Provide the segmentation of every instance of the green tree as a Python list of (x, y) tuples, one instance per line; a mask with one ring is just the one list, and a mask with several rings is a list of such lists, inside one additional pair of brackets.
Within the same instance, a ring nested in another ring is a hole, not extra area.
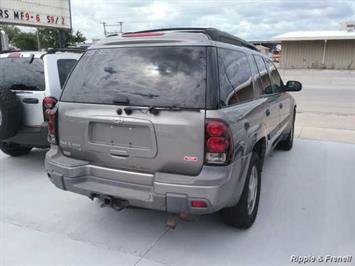
[(20, 32), (14, 36), (10, 42), (14, 46), (22, 50), (37, 50), (37, 41), (36, 34), (29, 32)]
[(79, 43), (84, 43), (86, 41), (86, 37), (79, 31), (77, 30), (74, 34), (70, 33), (67, 33), (66, 37), (67, 43), (68, 46), (75, 45)]
[(20, 29), (14, 26), (2, 25), (1, 24), (0, 29), (4, 30), (7, 34), (9, 38), (9, 42), (11, 42), (14, 37), (21, 32)]
[[(18, 27), (12, 26), (0, 26), (8, 35), (10, 44), (15, 47), (22, 50), (37, 50), (37, 39), (36, 32), (22, 32)], [(42, 49), (54, 48), (58, 48), (60, 46), (59, 39), (59, 30), (46, 28), (47, 29), (40, 29), (39, 34), (40, 44)], [(82, 43), (86, 41), (86, 39), (80, 31), (76, 31), (73, 35), (73, 31), (64, 31), (65, 46), (74, 46), (79, 43)]]
[[(42, 29), (41, 31), (40, 29), (40, 34), (41, 46), (47, 48), (57, 48), (60, 46), (59, 41), (59, 30), (55, 29)], [(80, 31), (78, 31), (74, 34), (70, 31), (66, 31), (64, 32), (65, 44), (67, 46), (74, 46), (79, 43), (82, 43), (86, 41), (86, 39)]]

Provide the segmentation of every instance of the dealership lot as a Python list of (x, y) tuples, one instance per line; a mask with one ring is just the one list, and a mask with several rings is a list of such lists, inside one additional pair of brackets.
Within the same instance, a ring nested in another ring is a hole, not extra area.
[[(285, 3), (257, 0), (238, 3), (229, 0), (185, 3), (181, 0), (136, 2), (104, 0), (82, 2), (68, 0), (0, 0), (0, 266), (31, 265), (139, 265), (192, 265), (355, 265), (355, 4), (348, 0), (337, 3)], [(193, 19), (199, 27), (212, 23), (230, 33), (213, 28), (185, 28)], [(233, 208), (207, 215), (189, 215), (206, 213), (236, 204)], [(279, 17), (288, 17), (287, 23), (279, 23)], [(254, 41), (244, 41), (233, 33)], [(276, 70), (273, 60), (283, 69)], [(304, 31), (304, 24), (313, 30)], [(270, 154), (271, 147), (279, 148)], [(174, 25), (182, 28), (165, 28)]]
[(0, 153), (0, 195), (1, 199), (0, 218), (0, 265), (30, 264), (35, 265), (61, 264), (102, 265), (162, 265), (237, 264), (261, 263), (266, 264), (288, 264), (291, 255), (355, 255), (355, 196), (353, 192), (355, 185), (354, 171), (355, 145), (349, 144), (303, 140), (297, 139), (294, 148), (291, 152), (275, 152), (267, 159), (263, 173), (263, 180), (259, 213), (255, 225), (249, 231), (240, 231), (222, 224), (217, 215), (209, 215), (192, 222), (180, 222), (175, 230), (169, 229), (165, 226), (168, 214), (154, 211), (138, 209), (129, 209), (119, 212), (106, 208), (101, 209), (98, 204), (80, 196), (58, 190), (49, 181), (44, 172), (43, 161), (45, 151), (37, 150), (25, 157), (14, 159)]
[[(96, 265), (156, 265), (255, 264), (282, 265), (289, 264), (291, 256), (324, 256), (329, 255), (342, 256), (353, 255), (352, 263), (336, 265), (354, 265), (355, 253), (355, 196), (353, 192), (355, 185), (355, 148), (353, 135), (355, 131), (355, 74), (351, 72), (293, 70), (280, 72), (286, 79), (300, 79), (304, 84), (304, 91), (294, 95), (298, 103), (297, 136), (293, 150), (289, 152), (276, 151), (266, 160), (263, 172), (261, 198), (257, 220), (250, 230), (242, 231), (223, 225), (217, 214), (204, 216), (195, 221), (187, 222), (180, 221), (174, 231), (165, 226), (170, 214), (142, 209), (125, 209), (120, 213), (108, 208), (100, 208), (99, 204), (81, 196), (59, 190), (52, 185), (45, 174), (43, 163), (46, 150), (35, 150), (25, 157), (11, 158), (0, 152), (0, 265), (47, 265), (51, 264)], [(330, 141), (313, 140), (323, 138)]]

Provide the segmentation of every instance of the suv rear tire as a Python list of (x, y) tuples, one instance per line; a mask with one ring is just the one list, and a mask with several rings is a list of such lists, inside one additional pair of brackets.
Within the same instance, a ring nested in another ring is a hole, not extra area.
[(16, 157), (28, 154), (32, 149), (32, 147), (24, 146), (14, 143), (0, 142), (0, 147), (1, 151), (10, 156)]
[(261, 173), (262, 163), (260, 158), (257, 153), (253, 152), (251, 160), (249, 166), (247, 176), (241, 197), (239, 201), (235, 206), (223, 209), (222, 209), (221, 213), (222, 219), (226, 224), (242, 229), (246, 229), (250, 228), (255, 221), (258, 209), (258, 205), (260, 196), (261, 180)]
[(276, 148), (280, 150), (284, 150), (287, 151), (292, 149), (293, 146), (294, 134), (295, 115), (297, 115), (294, 112), (293, 119), (290, 131), (288, 134), (286, 139), (281, 141), (277, 144)]

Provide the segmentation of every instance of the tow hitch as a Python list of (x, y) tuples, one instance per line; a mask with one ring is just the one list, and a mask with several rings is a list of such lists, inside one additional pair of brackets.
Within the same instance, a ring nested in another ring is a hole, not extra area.
[[(120, 211), (124, 209), (129, 206), (129, 202), (126, 200), (121, 199), (117, 198), (107, 195), (101, 195), (92, 193), (89, 197), (92, 200), (97, 199), (100, 204), (100, 207), (110, 207), (114, 209), (115, 210)], [(179, 221), (190, 222), (188, 221), (193, 221), (197, 220), (200, 216), (201, 215), (196, 215), (185, 213), (177, 213), (169, 215), (169, 216), (165, 225), (171, 229), (175, 229)]]
[(110, 207), (114, 209), (115, 210), (120, 211), (124, 209), (129, 206), (129, 202), (126, 200), (124, 200), (112, 197), (113, 196), (103, 195), (97, 195), (95, 194), (90, 196), (90, 199), (94, 199), (97, 198), (101, 204), (100, 207)]

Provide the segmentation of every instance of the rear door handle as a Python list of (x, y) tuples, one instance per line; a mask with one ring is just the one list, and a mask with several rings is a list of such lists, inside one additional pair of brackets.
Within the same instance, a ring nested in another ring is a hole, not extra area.
[(38, 104), (39, 102), (39, 100), (35, 98), (25, 98), (21, 101), (24, 103), (29, 104)]
[(112, 150), (111, 149), (110, 154), (113, 156), (125, 158), (129, 157), (129, 155), (127, 151), (119, 150)]
[(283, 107), (283, 104), (281, 102), (279, 105), (280, 109), (284, 108)]
[(269, 116), (270, 114), (271, 113), (269, 109), (266, 109), (266, 116)]

